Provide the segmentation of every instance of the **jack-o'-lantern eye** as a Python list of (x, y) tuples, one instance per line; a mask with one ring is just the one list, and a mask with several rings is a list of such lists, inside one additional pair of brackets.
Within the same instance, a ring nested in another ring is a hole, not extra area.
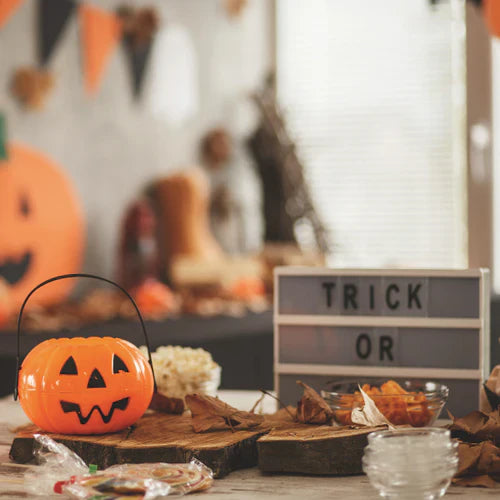
[(22, 195), (19, 208), (21, 213), (23, 217), (27, 217), (30, 213), (31, 209), (28, 199), (26, 195)]
[(63, 366), (60, 371), (61, 376), (62, 375), (78, 375), (76, 364), (73, 357), (71, 355), (65, 362)]
[(101, 374), (97, 368), (95, 368), (92, 372), (89, 379), (87, 386), (87, 388), (105, 388), (106, 384)]
[(119, 373), (120, 371), (125, 372), (129, 372), (128, 368), (124, 362), (118, 355), (114, 354), (113, 359), (113, 373)]

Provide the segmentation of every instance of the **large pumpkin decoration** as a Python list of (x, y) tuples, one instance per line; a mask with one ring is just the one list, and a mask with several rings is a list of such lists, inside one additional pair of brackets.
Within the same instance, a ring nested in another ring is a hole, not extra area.
[(0, 278), (0, 329), (8, 321), (11, 312), (10, 299), (8, 291), (7, 283)]
[[(149, 364), (145, 356), (131, 343), (122, 339), (107, 337), (47, 339), (30, 351), (24, 360), (19, 370), (16, 393), (26, 414), (37, 426), (46, 431), (64, 434), (100, 434), (119, 431), (135, 423), (144, 413), (150, 404), (155, 386), (150, 354)], [(27, 301), (33, 292), (52, 281), (74, 276), (93, 277), (115, 284), (103, 278), (83, 274), (61, 276), (50, 279), (35, 288), (27, 297), (21, 308), (18, 326), (19, 336), (23, 310)], [(143, 320), (135, 303), (126, 291), (117, 285), (129, 298), (137, 311), (149, 350), (149, 344)]]
[[(8, 160), (0, 160), (0, 278), (7, 281), (12, 308), (18, 308), (26, 295), (36, 284), (53, 275), (78, 271), (82, 260), (84, 240), (84, 226), (82, 212), (73, 187), (57, 165), (43, 155), (20, 145), (11, 145), (7, 148)], [(71, 286), (71, 282), (58, 282), (44, 289), (34, 299), (37, 303), (46, 305), (56, 303), (68, 294)]]

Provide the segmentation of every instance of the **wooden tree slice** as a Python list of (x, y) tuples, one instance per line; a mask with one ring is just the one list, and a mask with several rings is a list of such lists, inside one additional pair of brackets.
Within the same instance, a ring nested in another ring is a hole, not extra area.
[(382, 428), (378, 427), (352, 428), (295, 424), (295, 427), (277, 429), (260, 438), (257, 443), (259, 460), (258, 464), (260, 469), (265, 472), (295, 473), (321, 475), (350, 475), (362, 473), (362, 458), (368, 434)]
[[(152, 413), (144, 416), (131, 433), (127, 430), (114, 434), (84, 436), (49, 434), (48, 435), (77, 453), (88, 464), (96, 464), (101, 469), (115, 464), (153, 462), (185, 463), (196, 457), (213, 470), (215, 477), (222, 477), (234, 470), (257, 465), (257, 455), (256, 440), (270, 429), (263, 427), (256, 430), (232, 432), (228, 430), (194, 434), (191, 423), (191, 417), (187, 415), (169, 415), (157, 413)], [(10, 457), (16, 462), (25, 463), (33, 459), (34, 442), (33, 434), (40, 431), (36, 426), (30, 425), (23, 428), (17, 433), (10, 450)]]
[[(293, 422), (282, 415), (278, 418), (269, 418), (259, 427), (250, 431), (244, 430), (237, 431), (225, 430), (202, 433), (193, 432), (191, 415), (170, 415), (159, 413), (148, 413), (139, 421), (134, 429), (106, 435), (69, 435), (47, 434), (72, 449), (88, 464), (96, 464), (100, 470), (115, 464), (153, 462), (185, 463), (196, 457), (213, 470), (216, 478), (220, 478), (237, 469), (259, 466), (262, 471), (324, 475), (362, 474), (361, 461), (368, 433), (381, 428), (353, 428), (309, 425)], [(32, 461), (35, 442), (32, 434), (42, 431), (33, 425), (28, 425), (19, 430), (11, 446), (10, 457), (19, 464)]]

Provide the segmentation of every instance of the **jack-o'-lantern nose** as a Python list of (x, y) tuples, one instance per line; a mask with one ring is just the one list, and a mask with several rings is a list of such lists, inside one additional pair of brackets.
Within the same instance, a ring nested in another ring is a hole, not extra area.
[(94, 369), (89, 379), (88, 383), (87, 388), (102, 388), (106, 387), (106, 385), (102, 376), (98, 370)]

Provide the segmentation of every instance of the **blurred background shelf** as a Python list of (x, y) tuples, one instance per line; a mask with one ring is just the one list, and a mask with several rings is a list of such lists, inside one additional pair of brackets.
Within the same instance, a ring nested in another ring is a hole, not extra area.
[[(248, 313), (242, 317), (220, 316), (208, 317), (194, 316), (185, 316), (158, 321), (147, 321), (146, 325), (153, 351), (161, 345), (175, 345), (204, 348), (211, 353), (215, 361), (223, 367), (222, 374), (221, 389), (273, 389), (273, 341), (272, 310), (261, 313)], [(21, 355), (23, 356), (37, 344), (50, 338), (84, 336), (118, 336), (138, 345), (143, 345), (144, 341), (138, 321), (114, 320), (107, 322), (83, 326), (79, 329), (45, 333), (37, 332), (24, 334), (21, 340)], [(12, 393), (14, 388), (16, 345), (16, 335), (14, 331), (0, 332), (0, 396)]]

